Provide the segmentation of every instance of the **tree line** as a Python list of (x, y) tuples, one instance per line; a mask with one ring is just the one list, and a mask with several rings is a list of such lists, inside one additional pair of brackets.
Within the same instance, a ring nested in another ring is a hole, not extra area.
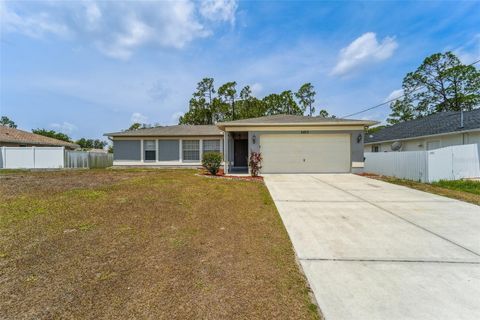
[[(288, 90), (278, 93), (273, 93), (268, 95), (261, 99), (254, 96), (250, 86), (248, 85), (239, 90), (235, 81), (225, 83), (216, 89), (213, 78), (203, 78), (197, 85), (196, 90), (193, 94), (189, 102), (189, 109), (179, 120), (179, 124), (202, 125), (208, 125), (223, 121), (228, 121), (279, 114), (303, 115), (306, 113), (312, 116), (315, 114), (315, 97), (316, 93), (311, 83), (305, 83), (295, 92)], [(325, 110), (320, 110), (319, 115), (327, 118), (330, 114)]]
[[(32, 133), (37, 134), (48, 137), (63, 141), (77, 144), (83, 149), (104, 149), (108, 144), (108, 142), (97, 139), (92, 139), (82, 138), (75, 141), (68, 136), (67, 134), (53, 130), (42, 129), (38, 128), (39, 129), (32, 129)], [(12, 120), (5, 116), (0, 117), (0, 125), (12, 128), (17, 128), (16, 123)]]
[(446, 52), (444, 53), (436, 53), (424, 59), (422, 63), (415, 71), (407, 73), (402, 82), (403, 96), (390, 104), (391, 113), (386, 121), (389, 125), (424, 117), (437, 112), (452, 111), (469, 111), (480, 107), (480, 71), (472, 64), (468, 65), (462, 64), (459, 58), (453, 52)]

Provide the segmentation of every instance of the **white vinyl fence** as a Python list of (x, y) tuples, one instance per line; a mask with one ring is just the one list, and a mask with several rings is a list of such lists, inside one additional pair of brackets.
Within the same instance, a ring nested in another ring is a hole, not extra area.
[(33, 168), (45, 169), (60, 168), (64, 168), (64, 148), (62, 147), (1, 147), (0, 168), (10, 169)]
[(365, 153), (365, 166), (364, 171), (368, 173), (373, 173), (405, 179), (426, 182), (434, 182), (440, 180), (454, 180), (466, 178), (480, 178), (480, 149), (478, 144), (453, 146), (427, 151), (418, 151)]
[(70, 168), (105, 168), (113, 165), (113, 154), (88, 152), (84, 151), (74, 151), (66, 150), (62, 147), (0, 147), (0, 168), (7, 169), (47, 169)]

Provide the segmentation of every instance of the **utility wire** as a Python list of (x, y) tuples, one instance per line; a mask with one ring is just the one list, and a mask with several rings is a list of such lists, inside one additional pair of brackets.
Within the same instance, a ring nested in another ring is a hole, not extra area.
[[(354, 113), (349, 114), (342, 117), (342, 118), (346, 118), (359, 114), (378, 108), (384, 105), (388, 104), (406, 96), (406, 94), (405, 93), (400, 96), (389, 100), (379, 104), (373, 106)], [(410, 92), (412, 93), (424, 88), (426, 86), (424, 85), (418, 87), (412, 91)], [(480, 62), (480, 59), (476, 61), (466, 66), (471, 66), (476, 64)]]

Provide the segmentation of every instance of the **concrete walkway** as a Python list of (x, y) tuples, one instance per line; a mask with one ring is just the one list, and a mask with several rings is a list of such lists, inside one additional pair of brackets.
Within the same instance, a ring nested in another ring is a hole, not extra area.
[(275, 202), (322, 312), (327, 320), (419, 319), (423, 320), (480, 319), (480, 207), (451, 199), (351, 174), (301, 174), (289, 175), (265, 174), (265, 181)]

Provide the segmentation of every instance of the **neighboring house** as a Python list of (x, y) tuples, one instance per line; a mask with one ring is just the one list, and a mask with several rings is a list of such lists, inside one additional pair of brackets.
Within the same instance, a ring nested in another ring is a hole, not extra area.
[(203, 152), (215, 151), (223, 153), (226, 173), (248, 171), (248, 158), (251, 151), (261, 152), (263, 159), (261, 173), (292, 173), (307, 172), (311, 173), (360, 171), (363, 167), (363, 158), (364, 128), (377, 123), (373, 121), (287, 115), (276, 115), (219, 123), (215, 125), (181, 125), (151, 128), (104, 134), (112, 139), (114, 147), (114, 165), (196, 166), (200, 166)]
[(43, 147), (64, 147), (73, 150), (79, 148), (79, 145), (72, 143), (44, 136), (21, 130), (0, 125), (0, 147), (30, 147), (34, 146)]
[(480, 143), (480, 108), (472, 111), (463, 112), (439, 112), (422, 118), (404, 122), (387, 127), (377, 132), (365, 136), (365, 152), (415, 151), (436, 149), (449, 146)]

